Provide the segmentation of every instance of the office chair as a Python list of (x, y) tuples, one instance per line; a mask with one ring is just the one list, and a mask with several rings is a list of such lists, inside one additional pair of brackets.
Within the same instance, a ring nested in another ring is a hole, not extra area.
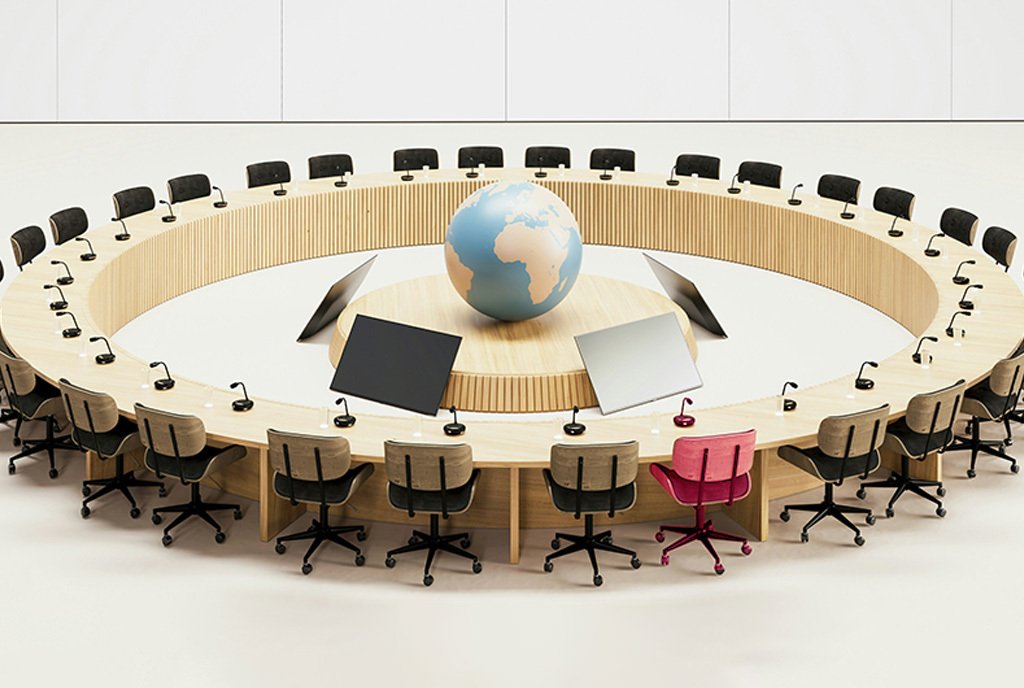
[(754, 185), (776, 188), (781, 188), (782, 170), (782, 166), (773, 163), (754, 161), (743, 161), (738, 168), (738, 181), (741, 183), (748, 181)]
[(465, 168), (476, 168), (481, 165), (490, 168), (503, 168), (503, 148), (495, 146), (476, 146), (474, 147), (461, 147), (458, 151), (458, 166), (460, 169)]
[(254, 188), (289, 183), (291, 179), (289, 163), (285, 161), (269, 161), (250, 164), (246, 166), (247, 188)]
[(113, 194), (114, 216), (117, 221), (154, 209), (156, 205), (155, 195), (150, 187), (140, 186), (119, 191)]
[(905, 220), (911, 220), (916, 195), (903, 190), (891, 187), (879, 187), (876, 191), (873, 198), (873, 208), (877, 211), (898, 217)]
[[(12, 421), (16, 421), (20, 425), (20, 416), (11, 404), (11, 400), (4, 383), (2, 374), (0, 374), (0, 391), (6, 396), (7, 406), (0, 408), (0, 423), (8, 424)], [(0, 351), (10, 357), (15, 356), (0, 332)], [(4, 271), (2, 263), (0, 261), (0, 282), (2, 282), (4, 275)]]
[(1013, 233), (1001, 227), (993, 226), (986, 229), (982, 239), (982, 250), (1007, 271), (1012, 261), (1015, 250), (1017, 239)]
[(819, 179), (817, 189), (817, 196), (844, 203), (848, 203), (852, 205), (857, 205), (861, 186), (860, 180), (850, 177), (834, 174), (824, 174)]
[(532, 146), (525, 149), (524, 166), (528, 168), (557, 168), (562, 165), (568, 170), (571, 166), (571, 154), (570, 149), (566, 147), (550, 146)]
[[(894, 517), (894, 505), (907, 491), (934, 503), (938, 517), (944, 517), (946, 512), (939, 497), (946, 495), (942, 482), (915, 478), (910, 475), (910, 458), (923, 462), (930, 454), (942, 452), (954, 439), (953, 428), (966, 387), (965, 381), (961, 379), (954, 384), (934, 392), (919, 394), (910, 399), (905, 416), (888, 427), (882, 448), (901, 454), (901, 468), (887, 480), (863, 483), (857, 493), (857, 497), (864, 500), (867, 488), (894, 488), (893, 493), (886, 507), (886, 517)], [(924, 491), (929, 487), (936, 487), (937, 497)]]
[(52, 214), (49, 218), (49, 224), (55, 245), (60, 245), (85, 233), (88, 228), (88, 220), (86, 212), (81, 207), (71, 207)]
[(438, 169), (439, 161), (437, 150), (432, 148), (409, 148), (394, 150), (393, 155), (393, 171), (405, 173), (402, 178), (410, 177), (409, 172), (422, 170), (423, 168)]
[(373, 472), (373, 464), (365, 463), (352, 467), (349, 443), (343, 436), (315, 436), (284, 432), (268, 429), (269, 462), (274, 471), (274, 489), (277, 495), (288, 500), (294, 507), (301, 503), (319, 505), (319, 519), (314, 519), (311, 526), (304, 531), (276, 538), (275, 552), (282, 555), (286, 552), (286, 542), (313, 540), (303, 558), (302, 573), (307, 576), (313, 568), (309, 560), (323, 542), (331, 542), (356, 552), (355, 565), (363, 566), (365, 558), (358, 547), (341, 536), (354, 531), (359, 542), (366, 539), (365, 527), (361, 525), (331, 526), (329, 507), (344, 505)]
[(18, 230), (11, 235), (10, 240), (16, 264), (20, 270), (43, 252), (46, 246), (45, 236), (41, 228), (37, 226), (29, 226)]
[[(9, 474), (16, 474), (15, 461), (46, 450), (49, 461), (49, 477), (55, 480), (58, 476), (55, 462), (54, 449), (80, 450), (67, 434), (58, 437), (57, 433), (65, 418), (60, 391), (37, 376), (27, 362), (11, 354), (0, 351), (0, 371), (10, 404), (17, 416), (13, 445), (25, 447), (9, 458)], [(22, 422), (40, 420), (46, 423), (45, 439), (29, 439), (20, 437)]]
[(979, 220), (977, 216), (965, 210), (951, 207), (944, 210), (940, 218), (939, 228), (942, 233), (968, 246), (973, 246)]
[(167, 181), (168, 197), (170, 203), (175, 204), (191, 200), (212, 196), (212, 189), (210, 179), (206, 174), (197, 173), (172, 178)]
[(353, 161), (351, 155), (347, 154), (325, 154), (308, 158), (308, 176), (310, 180), (333, 177), (341, 177), (346, 174), (350, 175), (354, 173)]
[(817, 435), (818, 447), (804, 449), (791, 445), (782, 446), (778, 451), (779, 457), (825, 482), (824, 501), (814, 504), (785, 505), (780, 517), (783, 522), (790, 521), (789, 511), (809, 511), (815, 514), (804, 526), (801, 533), (801, 541), (805, 543), (809, 540), (808, 530), (827, 517), (834, 518), (855, 533), (854, 543), (861, 546), (865, 543), (859, 529), (846, 517), (847, 513), (865, 514), (867, 525), (873, 525), (876, 519), (868, 508), (837, 504), (834, 500), (834, 487), (841, 486), (846, 478), (859, 475), (864, 479), (880, 465), (879, 448), (884, 440), (889, 404), (877, 408), (845, 415), (827, 417), (821, 421)]
[[(71, 438), (81, 448), (94, 453), (102, 460), (115, 459), (115, 475), (110, 478), (87, 480), (83, 481), (82, 493), (85, 498), (82, 504), (81, 514), (84, 519), (91, 515), (90, 503), (112, 492), (120, 492), (131, 506), (130, 518), (139, 518), (141, 512), (130, 490), (134, 487), (158, 487), (161, 498), (167, 494), (163, 482), (136, 479), (133, 471), (124, 471), (124, 454), (142, 448), (138, 426), (126, 418), (120, 416), (116, 403), (109, 395), (81, 388), (62, 378), (58, 381), (65, 412), (71, 423)], [(91, 491), (94, 486), (100, 488), (95, 492)]]
[[(550, 465), (543, 473), (552, 502), (556, 509), (564, 513), (572, 513), (576, 520), (584, 515), (584, 532), (582, 536), (557, 532), (550, 545), (555, 551), (545, 557), (544, 572), (552, 572), (554, 559), (582, 551), (587, 552), (593, 569), (593, 585), (600, 586), (603, 582), (597, 562), (596, 551), (605, 551), (629, 556), (631, 565), (635, 570), (641, 566), (635, 551), (613, 544), (611, 530), (594, 534), (594, 514), (606, 513), (610, 519), (618, 512), (629, 510), (635, 503), (639, 445), (635, 440), (617, 443), (576, 445), (556, 444), (551, 447)], [(560, 550), (562, 539), (573, 544)]]
[(756, 430), (700, 437), (679, 437), (673, 443), (672, 468), (656, 464), (649, 465), (651, 474), (677, 503), (695, 507), (694, 526), (661, 525), (654, 537), (658, 543), (664, 542), (664, 531), (677, 533), (683, 536), (662, 550), (661, 565), (669, 565), (669, 552), (692, 542), (701, 542), (714, 560), (714, 572), (720, 575), (726, 571), (711, 540), (721, 540), (741, 543), (741, 552), (748, 556), (752, 551), (746, 538), (715, 530), (711, 519), (704, 518), (706, 505), (721, 504), (729, 506), (748, 495), (751, 488), (749, 473), (752, 468), (756, 441)]
[[(430, 533), (414, 530), (408, 545), (388, 551), (385, 565), (392, 569), (396, 564), (395, 556), (416, 551), (427, 550), (423, 584), (428, 587), (434, 582), (430, 570), (437, 552), (445, 552), (472, 560), (473, 574), (481, 573), (482, 565), (477, 556), (467, 550), (471, 544), (469, 534), (465, 532), (445, 535), (439, 534), (439, 519), (467, 511), (472, 502), (480, 474), (480, 469), (474, 469), (471, 446), (464, 444), (419, 444), (385, 441), (385, 466), (388, 482), (388, 499), (393, 508), (407, 512), (411, 519), (419, 512), (430, 513)], [(459, 541), (459, 548), (454, 545), (454, 541)]]
[(225, 542), (226, 536), (217, 521), (208, 512), (232, 509), (235, 521), (241, 519), (242, 513), (239, 504), (209, 503), (202, 501), (200, 494), (200, 481), (208, 477), (213, 471), (242, 459), (247, 452), (241, 445), (231, 445), (221, 448), (208, 446), (205, 428), (201, 418), (158, 410), (136, 403), (134, 407), (142, 443), (145, 448), (145, 465), (161, 479), (166, 474), (179, 478), (182, 484), (191, 487), (191, 500), (186, 503), (152, 509), (152, 523), (160, 525), (163, 513), (178, 513), (177, 517), (163, 531), (162, 544), (167, 547), (173, 542), (171, 531), (190, 517), (197, 516), (215, 529), (215, 541), (219, 544)]
[(976, 463), (979, 452), (984, 452), (1009, 462), (1011, 472), (1015, 474), (1021, 471), (1016, 459), (1005, 453), (1005, 447), (1010, 443), (1006, 440), (980, 440), (980, 423), (986, 421), (1003, 423), (1008, 439), (1011, 433), (1009, 424), (1020, 397), (1021, 390), (1024, 385), (1024, 354), (1019, 350), (1010, 357), (999, 361), (986, 379), (967, 389), (961, 407), (961, 412), (972, 416), (966, 425), (971, 437), (957, 436), (946, 449), (945, 453), (970, 449), (971, 453), (970, 467), (967, 472), (968, 479), (976, 477)]
[(677, 156), (675, 167), (675, 175), (682, 177), (688, 177), (694, 174), (701, 178), (720, 180), (720, 158), (713, 156), (697, 154), (681, 154)]
[(613, 148), (594, 148), (590, 154), (590, 161), (589, 166), (591, 170), (597, 170), (608, 172), (616, 168), (622, 171), (635, 172), (635, 154), (634, 150)]

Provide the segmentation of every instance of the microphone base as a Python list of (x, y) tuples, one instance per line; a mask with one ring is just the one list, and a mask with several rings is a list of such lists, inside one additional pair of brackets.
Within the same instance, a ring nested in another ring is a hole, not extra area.
[(586, 426), (580, 423), (574, 422), (564, 424), (563, 431), (566, 435), (573, 436), (578, 436), (584, 434)]
[(797, 407), (797, 401), (790, 399), (785, 399), (783, 402), (783, 412), (789, 412), (795, 410)]
[(673, 423), (678, 427), (690, 427), (694, 425), (696, 421), (695, 417), (691, 415), (684, 415), (678, 415), (673, 417)]
[(954, 328), (950, 327), (945, 329), (945, 334), (950, 338), (954, 337)]
[(348, 414), (344, 414), (334, 417), (333, 422), (336, 427), (343, 428), (348, 428), (354, 426), (356, 422), (356, 417)]
[(65, 310), (68, 306), (68, 302), (64, 301), (56, 301), (49, 304), (49, 308), (54, 311)]
[(870, 390), (875, 386), (875, 382), (873, 380), (865, 378), (857, 378), (855, 381), (855, 385), (856, 389), (861, 390)]
[(730, 187), (726, 189), (729, 194), (739, 194), (742, 190), (738, 187)]
[(217, 201), (213, 203), (213, 207), (220, 209), (224, 208), (228, 205), (226, 201)]
[(961, 309), (966, 310), (973, 310), (974, 306), (973, 301), (967, 300), (961, 300), (958, 305)]
[(168, 378), (157, 379), (153, 384), (154, 388), (159, 391), (165, 391), (173, 388), (175, 384), (175, 380)]
[(920, 364), (922, 360), (922, 355), (919, 353), (916, 353), (912, 354), (912, 361), (917, 364)]
[(678, 179), (668, 179), (665, 183), (669, 186), (675, 187), (673, 186), (678, 186), (680, 182), (679, 181)]
[(56, 280), (56, 283), (61, 286), (66, 286), (74, 283), (74, 278), (65, 276), (66, 277), (61, 277)]
[(891, 237), (896, 238), (902, 237), (905, 233), (901, 230), (890, 230), (886, 233)]
[(286, 189), (279, 189), (281, 188), (273, 190), (273, 195), (278, 196), (284, 196), (288, 193)]
[(414, 176), (410, 174), (406, 173), (408, 174), (403, 174), (400, 178), (401, 181), (406, 182), (410, 182), (414, 180)]
[(960, 275), (962, 276), (955, 276), (952, 278), (952, 282), (957, 285), (963, 286), (970, 283), (970, 279), (968, 277)]
[(81, 334), (81, 329), (76, 327), (71, 328), (67, 328), (62, 331), (62, 337), (67, 339), (79, 337)]
[(85, 253), (80, 255), (80, 260), (84, 262), (90, 262), (96, 259), (97, 254), (93, 253)]
[(168, 215), (161, 218), (164, 223), (171, 223), (176, 221), (177, 217), (173, 215)]
[(479, 173), (476, 171), (468, 171), (465, 176), (468, 178), (475, 178), (479, 177)]
[(926, 249), (923, 254), (928, 257), (938, 257), (942, 252), (938, 249), (931, 248), (933, 249)]
[(246, 412), (252, 409), (255, 403), (250, 399), (237, 399), (232, 402), (232, 410), (239, 412)]
[(845, 220), (851, 220), (855, 218), (856, 217), (854, 213), (846, 212), (842, 212), (844, 213), (840, 213), (840, 217)]
[(113, 353), (103, 353), (95, 356), (95, 362), (100, 365), (105, 365), (110, 364), (114, 362), (116, 357)]
[(788, 205), (793, 206), (797, 206), (802, 205), (803, 200), (799, 199), (792, 198), (787, 201)]
[(348, 183), (347, 181), (343, 180), (339, 180), (334, 182), (334, 186), (338, 188), (342, 188), (347, 187)]
[(448, 423), (443, 426), (444, 434), (448, 436), (459, 436), (465, 433), (466, 429), (465, 425), (461, 423)]
[(131, 236), (130, 234), (118, 234), (114, 237), (116, 241), (126, 241), (130, 240)]
[(612, 179), (612, 175), (606, 172), (599, 175), (599, 179), (603, 181), (608, 181)]
[(541, 170), (539, 170), (534, 173), (535, 178), (545, 178), (549, 175), (547, 173)]

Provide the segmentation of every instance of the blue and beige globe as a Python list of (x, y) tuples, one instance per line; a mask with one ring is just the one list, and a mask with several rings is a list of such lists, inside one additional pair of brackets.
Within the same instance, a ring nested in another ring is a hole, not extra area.
[(449, 279), (463, 299), (476, 310), (498, 321), (521, 321), (536, 317), (550, 311), (568, 295), (578, 277), (582, 255), (582, 246), (577, 222), (571, 211), (561, 198), (544, 187), (526, 181), (494, 183), (477, 190), (464, 201), (450, 221), (445, 240), (445, 257)]

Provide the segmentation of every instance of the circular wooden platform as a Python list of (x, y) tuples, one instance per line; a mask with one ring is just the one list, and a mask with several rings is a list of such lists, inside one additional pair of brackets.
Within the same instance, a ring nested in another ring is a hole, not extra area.
[(562, 304), (538, 318), (514, 323), (496, 321), (477, 312), (460, 298), (446, 275), (437, 275), (394, 284), (371, 292), (352, 302), (338, 319), (329, 350), (331, 363), (336, 366), (357, 313), (458, 335), (463, 338), (441, 406), (454, 405), (463, 410), (491, 412), (546, 412), (598, 405), (596, 398), (576, 346), (573, 336), (669, 312), (677, 315), (692, 355), (696, 358), (697, 348), (687, 316), (674, 302), (660, 294), (631, 283), (605, 277), (582, 275)]

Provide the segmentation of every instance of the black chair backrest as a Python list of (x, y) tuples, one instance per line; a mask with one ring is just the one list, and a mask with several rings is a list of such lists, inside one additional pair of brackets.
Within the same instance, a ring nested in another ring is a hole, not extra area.
[(474, 168), (484, 164), (485, 167), (498, 168), (503, 167), (503, 152), (502, 148), (495, 146), (477, 146), (473, 147), (461, 147), (458, 151), (458, 168)]
[(197, 173), (172, 178), (167, 182), (169, 201), (173, 204), (210, 196), (212, 192), (211, 184), (208, 175)]
[(156, 203), (154, 193), (150, 187), (140, 186), (119, 191), (113, 194), (114, 215), (116, 219), (123, 219), (155, 209)]
[(45, 235), (39, 226), (29, 226), (18, 230), (11, 235), (10, 239), (17, 266), (20, 268), (29, 263), (35, 258), (42, 253), (46, 245)]
[(997, 264), (1001, 265), (1008, 269), (1014, 254), (1017, 238), (1013, 233), (1001, 227), (994, 226), (988, 228), (983, 236), (982, 243), (983, 251), (995, 260)]
[(940, 231), (947, 236), (956, 240), (968, 246), (973, 246), (979, 220), (975, 214), (962, 209), (950, 207), (944, 210), (940, 218)]
[(743, 161), (738, 168), (738, 181), (742, 183), (748, 181), (754, 185), (776, 188), (781, 188), (782, 166), (773, 163), (754, 161)]
[(340, 177), (346, 174), (354, 174), (353, 161), (351, 155), (342, 153), (343, 154), (327, 154), (310, 157), (308, 160), (308, 165), (309, 179), (318, 179), (332, 177)]
[(611, 170), (618, 167), (620, 171), (627, 171), (631, 172), (635, 171), (635, 151), (627, 149), (609, 148), (596, 148), (591, 151), (590, 158), (590, 169), (595, 170)]
[(49, 218), (49, 222), (55, 245), (60, 245), (86, 232), (88, 228), (88, 220), (85, 210), (79, 207), (71, 207), (52, 214)]
[(533, 146), (527, 148), (525, 152), (525, 159), (524, 166), (530, 168), (534, 167), (541, 168), (556, 168), (561, 165), (568, 169), (571, 165), (571, 154), (570, 149), (566, 147), (550, 146)]
[(854, 205), (858, 204), (861, 180), (841, 175), (831, 174), (824, 174), (819, 178), (817, 193), (820, 197)]
[(698, 154), (681, 154), (677, 156), (675, 167), (675, 174), (678, 176), (691, 176), (694, 174), (701, 178), (714, 179), (720, 179), (720, 167), (721, 163), (720, 158), (713, 156)]
[(873, 206), (875, 210), (907, 220), (911, 220), (915, 198), (915, 194), (892, 187), (879, 187), (876, 191), (873, 200)]
[(439, 165), (439, 159), (437, 150), (432, 148), (409, 148), (395, 150), (393, 154), (393, 167), (394, 171), (400, 171), (419, 170), (425, 167), (431, 169), (438, 169)]
[(268, 161), (246, 165), (247, 188), (252, 188), (287, 183), (291, 182), (290, 167), (286, 161)]

